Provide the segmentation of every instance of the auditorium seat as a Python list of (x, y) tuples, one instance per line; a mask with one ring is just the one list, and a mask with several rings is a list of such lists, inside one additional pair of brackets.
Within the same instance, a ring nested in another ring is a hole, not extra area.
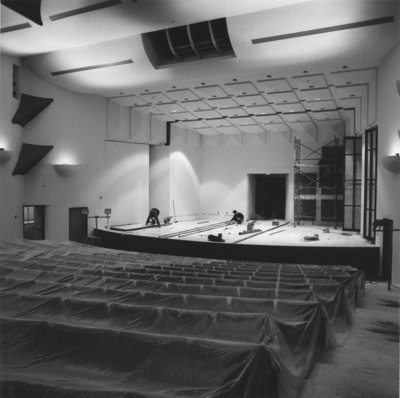
[(294, 398), (313, 366), (318, 352), (341, 343), (351, 327), (351, 311), (362, 298), (365, 280), (362, 272), (346, 266), (322, 267), (317, 265), (285, 264), (216, 260), (118, 251), (83, 245), (23, 241), (18, 243), (0, 242), (0, 316), (2, 332), (1, 351), (1, 396), (58, 397), (137, 397), (148, 398), (163, 397), (263, 398), (267, 397)]

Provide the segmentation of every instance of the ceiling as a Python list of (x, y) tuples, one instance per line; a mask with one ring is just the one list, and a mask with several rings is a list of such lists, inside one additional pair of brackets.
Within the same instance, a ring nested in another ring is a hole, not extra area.
[[(357, 134), (376, 121), (376, 96), (378, 72), (377, 68), (381, 60), (399, 41), (399, 4), (398, 0), (173, 0), (42, 0), (40, 8), (41, 25), (1, 4), (1, 53), (23, 57), (23, 62), (37, 74), (54, 84), (74, 91), (102, 95), (115, 102), (166, 121), (178, 121), (186, 127), (204, 135), (300, 131), (305, 131), (316, 137), (321, 130), (330, 129), (340, 134)], [(212, 20), (225, 17), (229, 37), (235, 57), (206, 58), (155, 68), (150, 60), (144, 47), (141, 34)]]

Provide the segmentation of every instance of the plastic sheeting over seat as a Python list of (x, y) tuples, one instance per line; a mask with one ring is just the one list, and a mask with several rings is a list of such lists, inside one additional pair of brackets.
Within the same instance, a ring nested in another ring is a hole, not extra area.
[(364, 286), (363, 274), (349, 267), (334, 267), (217, 261), (121, 252), (75, 246), (43, 245), (42, 250), (27, 243), (0, 255), (0, 313), (1, 329), (0, 360), (1, 397), (114, 398), (181, 398), (185, 397), (220, 398), (294, 398), (312, 369), (318, 351), (342, 342), (351, 325), (351, 310), (361, 299)]

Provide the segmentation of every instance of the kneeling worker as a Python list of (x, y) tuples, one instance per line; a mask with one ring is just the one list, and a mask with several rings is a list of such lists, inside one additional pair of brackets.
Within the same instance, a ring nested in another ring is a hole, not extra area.
[(235, 210), (233, 210), (233, 214), (234, 214), (231, 220), (230, 221), (231, 223), (235, 223), (240, 224), (244, 221), (244, 215), (241, 213)]
[(146, 225), (150, 224), (153, 225), (157, 224), (158, 226), (159, 227), (160, 227), (160, 223), (158, 217), (160, 213), (159, 209), (155, 208), (152, 208), (149, 213), (148, 217), (146, 221)]

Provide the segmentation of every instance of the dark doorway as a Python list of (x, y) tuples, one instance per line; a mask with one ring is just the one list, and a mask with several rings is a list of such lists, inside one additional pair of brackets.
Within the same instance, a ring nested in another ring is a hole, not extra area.
[(69, 240), (75, 242), (86, 243), (87, 239), (88, 231), (88, 207), (74, 207), (69, 209)]
[(23, 238), (30, 240), (45, 240), (45, 206), (41, 205), (35, 206), (23, 206)]
[(257, 216), (263, 219), (285, 219), (286, 195), (286, 175), (279, 174), (273, 175), (258, 174), (256, 177), (256, 212)]

